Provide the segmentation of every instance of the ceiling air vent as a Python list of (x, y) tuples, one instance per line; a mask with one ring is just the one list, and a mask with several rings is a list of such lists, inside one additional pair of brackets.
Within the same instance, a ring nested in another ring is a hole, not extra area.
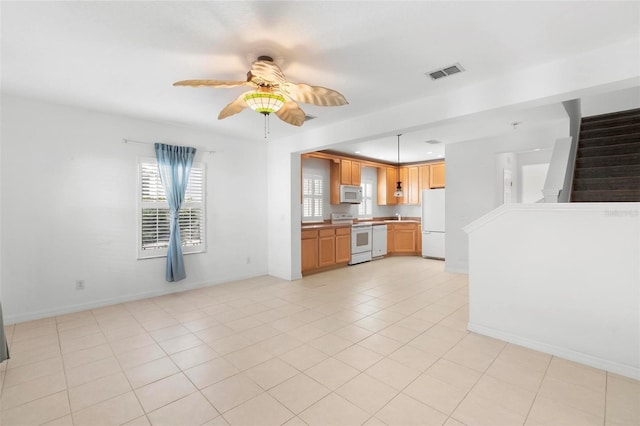
[(449, 76), (464, 71), (464, 68), (459, 64), (454, 64), (449, 66), (426, 73), (428, 75), (434, 80)]
[(434, 139), (430, 139), (432, 140), (428, 140), (424, 142), (428, 144), (434, 144), (432, 145), (439, 144), (441, 143), (441, 141)]

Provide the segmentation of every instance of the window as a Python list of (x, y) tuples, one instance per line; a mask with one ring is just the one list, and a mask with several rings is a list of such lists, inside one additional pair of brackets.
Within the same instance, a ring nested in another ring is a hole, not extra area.
[(373, 218), (373, 181), (367, 179), (363, 179), (362, 184), (363, 192), (363, 196), (362, 201), (359, 205), (358, 218)]
[[(139, 198), (140, 202), (139, 217), (139, 230), (138, 259), (166, 256), (170, 229), (170, 216), (168, 204), (155, 159), (142, 159), (139, 165)], [(179, 215), (180, 233), (182, 250), (184, 254), (191, 253), (203, 252), (206, 250), (205, 237), (205, 168), (203, 164), (193, 163), (185, 196)]]
[(305, 174), (303, 178), (303, 221), (323, 221), (323, 180), (321, 175)]

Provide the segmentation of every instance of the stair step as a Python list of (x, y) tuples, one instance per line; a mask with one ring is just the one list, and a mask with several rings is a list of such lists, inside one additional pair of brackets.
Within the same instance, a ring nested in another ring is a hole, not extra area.
[(600, 121), (604, 121), (617, 118), (638, 115), (640, 115), (640, 107), (635, 109), (615, 112), (585, 117), (582, 117), (582, 123), (588, 123)]
[(630, 143), (640, 142), (640, 132), (638, 133), (633, 133), (625, 135), (610, 136), (598, 137), (593, 137), (581, 138), (579, 141), (579, 147), (588, 147), (608, 145), (612, 145)]
[(634, 189), (632, 190), (601, 190), (573, 191), (571, 197), (571, 202), (640, 202), (640, 189)]
[(576, 168), (574, 174), (574, 179), (589, 178), (623, 177), (635, 177), (640, 176), (640, 165), (619, 165), (617, 166), (606, 166), (598, 167)]
[(631, 190), (640, 188), (640, 176), (634, 177), (623, 177), (591, 178), (586, 178), (574, 179), (573, 186), (573, 191), (598, 190)]
[(627, 154), (636, 154), (640, 153), (640, 142), (634, 142), (636, 143), (614, 144), (590, 147), (585, 147), (579, 146), (577, 154), (577, 158), (600, 156), (613, 156)]
[(640, 152), (632, 154), (597, 156), (586, 156), (577, 158), (576, 163), (576, 168), (600, 167), (605, 166), (628, 165), (633, 165), (640, 164)]
[(636, 133), (640, 132), (640, 122), (635, 122), (637, 123), (621, 125), (612, 127), (598, 128), (590, 130), (580, 130), (580, 139), (585, 139), (593, 137), (613, 136), (632, 133)]
[(581, 130), (590, 130), (600, 128), (605, 128), (631, 124), (635, 124), (640, 122), (640, 113), (634, 115), (624, 116), (620, 117), (597, 121), (592, 121), (582, 122), (581, 126)]

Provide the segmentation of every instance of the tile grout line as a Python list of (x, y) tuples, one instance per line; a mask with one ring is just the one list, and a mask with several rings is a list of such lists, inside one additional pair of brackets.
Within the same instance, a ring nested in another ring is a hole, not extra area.
[(549, 370), (552, 361), (554, 357), (553, 355), (550, 357), (541, 380), (540, 381), (536, 390), (535, 395), (530, 407), (525, 418), (525, 424), (527, 422), (533, 408), (538, 398), (538, 395), (543, 383), (546, 376)]

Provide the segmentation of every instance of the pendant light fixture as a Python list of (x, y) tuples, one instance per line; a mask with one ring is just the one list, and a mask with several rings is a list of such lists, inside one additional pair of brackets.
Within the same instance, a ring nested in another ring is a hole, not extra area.
[(400, 180), (400, 136), (403, 134), (398, 134), (397, 150), (398, 154), (397, 159), (397, 178), (398, 180), (396, 189), (394, 193), (394, 197), (403, 197), (402, 183)]

